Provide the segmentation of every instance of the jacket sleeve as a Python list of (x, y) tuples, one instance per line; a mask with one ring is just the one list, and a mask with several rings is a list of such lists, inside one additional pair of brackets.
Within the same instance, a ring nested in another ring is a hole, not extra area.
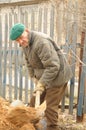
[(50, 84), (56, 77), (59, 71), (60, 67), (60, 61), (58, 55), (51, 42), (45, 42), (47, 41), (40, 43), (39, 42), (36, 52), (42, 63), (44, 68), (45, 68), (44, 71), (43, 75), (41, 76), (39, 82), (40, 82), (46, 86), (50, 86)]
[(31, 78), (34, 77), (34, 71), (29, 62), (27, 57), (25, 55), (25, 58), (27, 65), (29, 73), (29, 75)]

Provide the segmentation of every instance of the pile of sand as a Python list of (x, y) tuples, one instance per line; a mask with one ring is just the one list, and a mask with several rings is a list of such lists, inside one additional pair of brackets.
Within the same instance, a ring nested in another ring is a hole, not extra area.
[(6, 121), (5, 117), (3, 117), (0, 115), (1, 116), (0, 119), (0, 130), (18, 130), (18, 128), (7, 120)]
[(7, 113), (9, 108), (10, 103), (6, 101), (6, 100), (1, 97), (0, 98), (0, 119), (3, 115), (3, 117), (6, 116)]
[(24, 106), (13, 107), (11, 106), (10, 108), (10, 103), (5, 100), (4, 99), (0, 97), (0, 130), (35, 130), (36, 126), (38, 126), (37, 124), (39, 121), (39, 116), (38, 116), (35, 108), (28, 107)]
[(15, 128), (17, 127), (16, 126), (9, 122), (6, 118), (6, 117), (8, 113), (10, 103), (8, 102), (4, 99), (0, 97), (0, 130), (19, 130)]
[[(8, 112), (7, 117), (6, 115), (6, 119), (17, 127), (21, 128), (21, 127), (25, 126), (23, 125), (30, 123), (28, 124), (32, 124), (31, 127), (34, 126), (36, 126), (37, 122), (38, 124), (39, 118), (37, 115), (35, 108), (27, 107), (23, 106), (22, 108), (21, 106), (19, 107), (11, 108)], [(32, 128), (31, 130), (33, 130)]]

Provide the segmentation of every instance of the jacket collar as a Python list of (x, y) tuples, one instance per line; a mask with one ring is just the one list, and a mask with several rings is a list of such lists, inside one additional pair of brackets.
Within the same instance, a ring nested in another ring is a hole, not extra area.
[(33, 41), (34, 43), (33, 33), (31, 30), (29, 33), (28, 40), (29, 38), (29, 44), (28, 42), (30, 48), (31, 45), (32, 47)]

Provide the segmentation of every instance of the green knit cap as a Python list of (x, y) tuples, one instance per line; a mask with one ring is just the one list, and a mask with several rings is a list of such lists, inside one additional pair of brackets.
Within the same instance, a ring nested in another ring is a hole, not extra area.
[(19, 23), (16, 24), (11, 28), (10, 33), (10, 38), (11, 40), (15, 40), (20, 36), (22, 36), (20, 35), (24, 32), (25, 26), (23, 24)]

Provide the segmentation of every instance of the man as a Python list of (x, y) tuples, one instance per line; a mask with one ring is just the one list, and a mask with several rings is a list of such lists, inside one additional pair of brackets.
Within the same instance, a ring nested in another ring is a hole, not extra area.
[[(33, 31), (29, 31), (23, 24), (19, 23), (17, 23), (11, 28), (10, 33), (10, 38), (11, 40), (15, 40), (23, 49), (27, 63), (28, 68), (30, 77), (37, 80), (37, 83), (35, 91), (40, 91), (41, 97), (40, 96), (41, 104), (45, 99), (46, 101), (46, 107), (45, 114), (47, 121), (47, 130), (59, 130), (58, 125), (58, 106), (65, 92), (66, 86), (67, 88), (67, 83), (70, 79), (72, 76), (70, 67), (64, 55), (61, 51), (57, 44), (49, 37), (45, 34), (38, 32)], [(32, 107), (34, 107), (35, 101), (35, 97), (33, 96), (31, 100), (30, 105)]]

